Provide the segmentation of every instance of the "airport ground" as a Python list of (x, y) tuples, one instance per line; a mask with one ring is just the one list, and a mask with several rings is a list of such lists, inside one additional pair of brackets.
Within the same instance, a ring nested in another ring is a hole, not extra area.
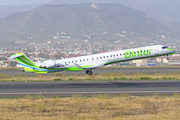
[[(66, 120), (75, 119), (79, 120), (83, 119), (94, 120), (114, 119), (123, 120), (156, 120), (154, 119), (163, 120), (165, 119), (170, 120), (176, 120), (180, 119), (180, 82), (180, 68), (172, 67), (174, 68), (130, 68), (116, 69), (112, 68), (106, 69), (97, 69), (93, 70), (95, 75), (91, 77), (85, 75), (84, 71), (74, 72), (65, 71), (61, 73), (55, 73), (47, 75), (41, 75), (30, 73), (23, 73), (16, 69), (0, 70), (0, 119), (19, 120), (25, 119), (28, 120), (35, 119), (57, 120), (61, 119)], [(38, 79), (46, 79), (51, 79), (50, 81), (38, 82)], [(20, 83), (15, 81), (20, 79)], [(32, 78), (36, 78), (32, 82)], [(158, 80), (153, 79), (155, 78), (159, 78)], [(64, 78), (68, 79), (63, 81)], [(3, 80), (7, 82), (2, 82)]]
[(85, 75), (84, 71), (76, 72), (65, 71), (61, 73), (57, 73), (41, 75), (38, 74), (21, 72), (16, 69), (6, 69), (0, 70), (0, 97), (20, 96), (24, 96), (27, 94), (31, 94), (35, 95), (40, 93), (46, 96), (60, 95), (67, 96), (65, 95), (82, 94), (84, 95), (103, 94), (107, 93), (112, 94), (123, 93), (127, 93), (131, 95), (151, 95), (158, 92), (159, 93), (167, 95), (171, 95), (175, 93), (180, 93), (180, 71), (179, 73), (180, 68), (174, 67), (169, 67), (167, 68), (125, 68), (119, 69), (115, 68), (105, 69), (97, 69), (93, 70), (96, 75), (91, 76)]
[[(134, 67), (130, 68), (132, 67), (125, 68), (119, 67), (121, 68), (109, 68), (93, 69), (93, 73), (96, 75), (102, 73), (131, 73), (129, 74), (138, 73), (146, 73), (150, 74), (157, 73), (167, 73), (176, 72), (180, 72), (180, 67)], [(21, 72), (20, 69), (13, 69), (9, 68), (11, 69), (0, 69), (0, 73), (5, 74), (12, 75), (16, 75), (20, 74), (23, 75), (34, 76), (34, 73), (31, 73)], [(80, 75), (84, 75), (85, 73), (85, 71), (63, 71), (60, 73), (68, 75), (73, 75), (77, 74)], [(46, 75), (52, 75), (56, 73), (51, 73), (49, 74), (43, 74)]]
[(127, 94), (122, 94), (114, 96), (111, 96), (107, 94), (103, 95), (83, 96), (76, 94), (71, 97), (59, 98), (61, 97), (45, 98), (40, 95), (33, 96), (31, 95), (27, 95), (22, 99), (0, 99), (0, 119), (5, 120), (3, 119), (14, 120), (20, 120), (24, 119), (29, 120), (83, 120), (178, 120), (180, 117), (180, 94), (175, 94), (172, 96), (161, 96), (157, 94), (150, 96), (134, 97)]

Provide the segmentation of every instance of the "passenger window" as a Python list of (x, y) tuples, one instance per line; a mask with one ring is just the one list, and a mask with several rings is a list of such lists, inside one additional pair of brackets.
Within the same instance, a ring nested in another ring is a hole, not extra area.
[(102, 57), (99, 58), (102, 59)]
[(112, 57), (112, 55), (109, 56)]
[(105, 58), (105, 57), (106, 56), (102, 57)]
[(79, 61), (82, 62), (82, 60)]
[(117, 55), (118, 57), (118, 54)]
[(94, 60), (94, 58), (91, 59)]
[(115, 57), (115, 55), (112, 56)]
[(97, 59), (98, 59), (98, 58), (97, 57)]
[(74, 63), (73, 60), (72, 63)]
[(88, 59), (87, 60), (88, 62)]
[(71, 63), (69, 62), (68, 62), (69, 64)]
[(85, 59), (82, 60), (85, 61)]
[(107, 58), (109, 57), (108, 55)]

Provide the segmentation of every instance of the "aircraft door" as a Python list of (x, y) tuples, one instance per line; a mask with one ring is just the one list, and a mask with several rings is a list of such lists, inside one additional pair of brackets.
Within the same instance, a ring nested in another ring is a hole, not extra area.
[(155, 50), (155, 55), (159, 55), (159, 49), (157, 47)]

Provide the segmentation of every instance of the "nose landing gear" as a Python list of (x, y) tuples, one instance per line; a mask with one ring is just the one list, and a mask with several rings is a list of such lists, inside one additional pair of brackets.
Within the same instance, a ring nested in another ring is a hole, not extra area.
[(93, 75), (93, 72), (91, 70), (86, 70), (86, 74), (91, 75), (89, 76)]

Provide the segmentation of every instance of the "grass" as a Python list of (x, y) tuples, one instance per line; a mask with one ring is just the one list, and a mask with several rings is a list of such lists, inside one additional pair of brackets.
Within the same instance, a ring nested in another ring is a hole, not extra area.
[(180, 72), (176, 72), (172, 73), (172, 72), (170, 73), (156, 73), (152, 74), (140, 73), (129, 74), (121, 73), (101, 73), (97, 75), (91, 75), (93, 76), (85, 75), (81, 75), (81, 76), (76, 74), (74, 75), (68, 76), (64, 74), (60, 73), (56, 73), (53, 75), (44, 75), (36, 74), (33, 76), (26, 76), (28, 75), (22, 76), (21, 74), (15, 75), (17, 76), (12, 76), (5, 74), (0, 74), (0, 82), (41, 82), (45, 81), (49, 82), (53, 81), (57, 82), (58, 81), (122, 81), (139, 80), (180, 80)]
[(71, 97), (64, 97), (64, 98), (56, 96), (52, 98), (46, 98), (41, 95), (32, 96), (27, 94), (25, 98), (16, 98), (12, 99), (4, 98), (0, 99), (0, 120), (15, 120), (13, 119), (20, 120), (24, 119), (29, 120), (40, 120), (38, 119), (45, 120), (86, 120), (105, 120), (103, 119), (112, 120), (138, 120), (136, 119), (145, 120), (165, 120), (163, 119), (172, 120), (176, 120), (180, 119), (180, 96), (177, 92), (172, 96), (162, 96), (157, 93), (151, 96), (132, 97), (127, 94), (118, 95), (114, 96), (111, 96), (107, 94), (101, 95), (88, 96), (84, 96), (76, 94)]

